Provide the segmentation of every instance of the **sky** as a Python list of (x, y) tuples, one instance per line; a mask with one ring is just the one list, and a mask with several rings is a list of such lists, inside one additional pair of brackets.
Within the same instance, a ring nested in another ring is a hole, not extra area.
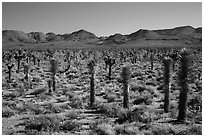
[(116, 33), (127, 34), (137, 31), (140, 29), (147, 29), (151, 30), (160, 29), (171, 28), (188, 25), (192, 26), (196, 28), (202, 26), (202, 2), (170, 2), (172, 3), (164, 2), (120, 2), (104, 2), (100, 3), (86, 2), (82, 3), (82, 2), (73, 3), (69, 2), (2, 2), (2, 30), (19, 30), (27, 33), (30, 32), (41, 32), (45, 33), (52, 32), (59, 34), (71, 33), (78, 30), (83, 29), (93, 33), (98, 36), (107, 36), (112, 35)]

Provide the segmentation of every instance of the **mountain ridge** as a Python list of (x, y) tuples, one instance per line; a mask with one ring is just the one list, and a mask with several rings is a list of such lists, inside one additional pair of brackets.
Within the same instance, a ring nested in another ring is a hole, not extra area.
[(179, 26), (181, 27), (177, 27), (169, 29), (162, 29), (152, 30), (144, 29), (140, 29), (137, 31), (129, 34), (123, 35), (119, 33), (116, 33), (112, 35), (105, 37), (102, 39), (93, 33), (83, 29), (78, 30), (71, 33), (60, 34), (56, 34), (52, 32), (47, 33), (45, 34), (42, 32), (34, 32), (26, 33), (22, 31), (16, 30), (3, 30), (2, 33), (2, 41), (5, 42), (13, 42), (34, 43), (52, 42), (61, 41), (86, 41), (90, 40), (95, 42), (92, 43), (98, 44), (96, 43), (105, 44), (120, 44), (125, 43), (129, 41), (133, 41), (141, 39), (148, 40), (182, 40), (189, 39), (194, 42), (197, 42), (202, 41), (202, 27), (199, 27), (195, 28), (191, 26)]

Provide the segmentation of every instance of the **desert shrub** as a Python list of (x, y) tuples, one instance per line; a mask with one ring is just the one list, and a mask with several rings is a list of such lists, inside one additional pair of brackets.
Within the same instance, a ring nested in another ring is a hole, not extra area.
[(77, 119), (80, 115), (77, 111), (73, 110), (70, 111), (65, 114), (65, 116), (66, 118), (71, 119)]
[(141, 108), (132, 109), (134, 110), (124, 109), (122, 112), (121, 110), (117, 120), (114, 122), (121, 124), (125, 122), (129, 122), (129, 123), (133, 122), (137, 122), (150, 123), (153, 119), (150, 113), (146, 111), (147, 110), (143, 107), (139, 107)]
[(27, 108), (25, 107), (26, 105), (25, 104), (21, 102), (22, 103), (18, 103), (16, 106), (15, 110), (16, 110), (18, 114), (23, 114), (21, 113), (27, 112)]
[(60, 121), (61, 119), (55, 116), (51, 116), (41, 115), (40, 116), (32, 117), (25, 121), (26, 125), (25, 124), (25, 129), (27, 132), (34, 131), (35, 135), (37, 130), (39, 132), (43, 131), (48, 132), (59, 131), (60, 125)]
[(71, 131), (75, 129), (79, 128), (80, 125), (79, 124), (77, 121), (78, 120), (67, 120), (63, 122), (60, 127), (61, 130)]
[(170, 124), (162, 124), (158, 125), (153, 125), (151, 128), (152, 134), (155, 135), (169, 135), (174, 133), (173, 130), (174, 127)]
[(202, 125), (191, 125), (187, 131), (187, 134), (190, 135), (202, 135)]
[(82, 104), (83, 106), (83, 101), (81, 97), (77, 96), (74, 96), (74, 97), (70, 99), (70, 104), (69, 105), (73, 108), (79, 109), (83, 107)]
[(48, 104), (46, 107), (46, 111), (43, 113), (61, 113), (62, 111), (63, 110), (59, 107), (55, 106), (52, 104)]
[(13, 101), (3, 101), (2, 99), (2, 107), (8, 107), (14, 109), (16, 108), (16, 103)]
[(92, 130), (93, 134), (100, 135), (115, 135), (115, 131), (112, 125), (103, 123), (101, 124), (99, 124), (95, 126)]
[(115, 103), (110, 103), (108, 104), (99, 104), (97, 112), (98, 111), (100, 113), (101, 113), (109, 117), (117, 117), (122, 108), (122, 107)]
[(127, 125), (118, 125), (118, 124), (114, 126), (114, 129), (116, 133), (116, 135), (142, 135), (143, 134), (139, 129), (138, 127), (129, 125), (125, 126)]
[(143, 103), (147, 105), (150, 105), (152, 102), (152, 98), (150, 94), (150, 96), (147, 94), (143, 94), (145, 95), (139, 95), (134, 98), (136, 98), (133, 102), (134, 105), (138, 105)]
[(115, 94), (108, 94), (106, 97), (107, 101), (110, 102), (114, 102), (117, 97)]
[(167, 123), (163, 123), (165, 124), (161, 124), (153, 125), (151, 128), (151, 130), (154, 135), (201, 135), (202, 133), (202, 125), (174, 125)]
[(178, 112), (179, 111), (175, 108), (171, 109), (169, 113), (170, 113), (169, 116), (170, 114), (170, 118), (174, 119), (177, 118)]
[(28, 103), (29, 104), (25, 104), (26, 111), (31, 111), (29, 112), (35, 115), (38, 115), (43, 113), (44, 111), (45, 113), (45, 109), (43, 109), (40, 105)]
[(11, 109), (8, 107), (4, 107), (2, 110), (2, 117), (7, 117), (7, 118), (15, 115), (15, 111)]
[(26, 130), (25, 133), (27, 135), (40, 135), (41, 134), (38, 130), (34, 129), (29, 129), (31, 130)]

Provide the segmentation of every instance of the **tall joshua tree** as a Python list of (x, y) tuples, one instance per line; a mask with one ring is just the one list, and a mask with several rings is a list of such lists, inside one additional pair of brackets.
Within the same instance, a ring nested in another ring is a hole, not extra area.
[(189, 91), (187, 81), (188, 83), (188, 75), (190, 68), (189, 70), (190, 60), (189, 55), (186, 49), (185, 48), (181, 50), (180, 55), (180, 60), (178, 76), (179, 80), (178, 82), (180, 87), (179, 104), (178, 109), (179, 107), (179, 111), (178, 115), (177, 120), (181, 122), (184, 122), (186, 118), (187, 104), (187, 95)]
[(26, 63), (25, 65), (24, 63), (24, 72), (26, 81), (28, 81), (28, 77), (30, 65)]
[(169, 112), (169, 97), (170, 87), (171, 77), (172, 63), (172, 59), (168, 57), (165, 57), (163, 61), (164, 69), (164, 73), (163, 77), (164, 83), (163, 81), (164, 87), (164, 94), (165, 92), (164, 99), (164, 112), (167, 113)]
[(27, 85), (26, 83), (27, 87), (27, 91), (31, 86), (31, 85), (29, 81), (29, 73), (30, 65), (26, 63), (26, 64), (23, 65), (24, 69), (25, 78)]
[(16, 53), (14, 57), (17, 61), (17, 66), (18, 64), (17, 71), (18, 73), (20, 69), (21, 60), (24, 58), (24, 55), (23, 55), (21, 50), (19, 50), (17, 54)]
[(88, 64), (88, 67), (91, 75), (90, 80), (90, 106), (91, 108), (94, 104), (95, 100), (95, 96), (94, 81), (94, 69), (95, 63), (92, 59)]
[(51, 66), (50, 71), (52, 74), (51, 73), (52, 85), (53, 90), (55, 93), (56, 89), (55, 76), (57, 72), (58, 68), (58, 61), (52, 58), (50, 61)]
[(123, 85), (123, 107), (125, 108), (129, 108), (129, 96), (128, 94), (129, 90), (129, 86), (128, 88), (129, 84), (129, 81), (131, 77), (130, 74), (131, 76), (131, 71), (129, 66), (124, 66), (122, 69), (121, 77)]

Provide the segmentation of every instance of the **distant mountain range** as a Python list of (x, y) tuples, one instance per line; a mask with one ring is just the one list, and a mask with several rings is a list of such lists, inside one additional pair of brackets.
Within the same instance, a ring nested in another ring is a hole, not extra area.
[(52, 32), (47, 33), (45, 34), (41, 32), (35, 32), (25, 33), (21, 31), (13, 30), (6, 30), (2, 31), (2, 39), (3, 43), (12, 42), (33, 43), (44, 43), (64, 41), (80, 41), (78, 42), (84, 41), (89, 43), (90, 44), (102, 45), (105, 44), (119, 44), (126, 43), (131, 41), (144, 40), (182, 40), (191, 43), (189, 44), (202, 42), (202, 29), (201, 27), (197, 28), (194, 28), (190, 26), (181, 26), (183, 27), (178, 27), (170, 29), (150, 30), (145, 29), (141, 29), (135, 32), (130, 34), (124, 35), (118, 33), (110, 36), (104, 37), (97, 37), (95, 34), (82, 29), (83, 30), (76, 31), (72, 33), (67, 34), (56, 34)]

